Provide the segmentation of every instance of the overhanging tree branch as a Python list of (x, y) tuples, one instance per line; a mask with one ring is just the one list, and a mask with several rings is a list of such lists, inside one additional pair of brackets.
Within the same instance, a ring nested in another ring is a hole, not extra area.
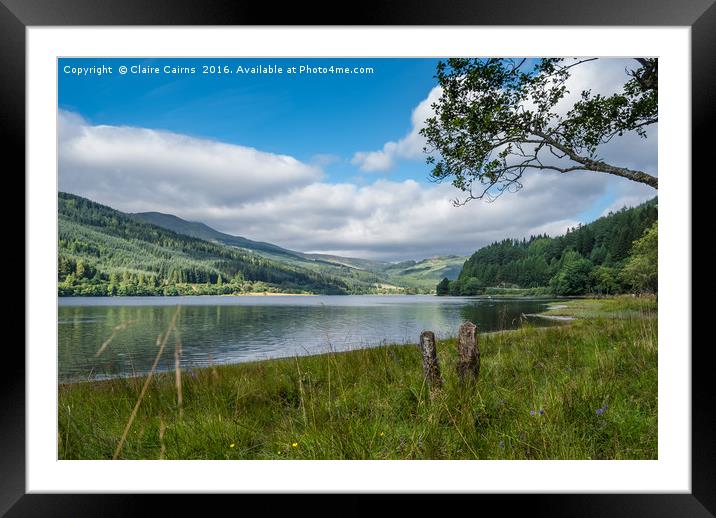
[[(631, 131), (646, 139), (646, 127), (658, 123), (657, 99), (658, 77), (658, 60), (651, 58), (634, 58), (641, 68), (626, 72), (627, 79), (622, 92), (606, 97), (585, 90), (568, 112), (554, 109), (567, 93), (567, 81), (574, 68), (597, 58), (582, 59), (567, 63), (562, 59), (543, 58), (529, 71), (524, 70), (525, 60), (479, 59), (454, 58), (438, 65), (437, 76), (442, 92), (439, 102), (433, 104), (435, 115), (426, 120), (426, 126), (420, 132), (426, 139), (425, 152), (431, 154), (426, 161), (434, 166), (431, 175), (435, 181), (451, 179), (454, 186), (467, 194), (466, 202), (472, 199), (493, 200), (506, 192), (511, 192), (522, 188), (521, 178), (527, 170), (550, 171), (569, 173), (580, 170), (610, 174), (658, 188), (658, 179), (651, 174), (605, 162), (598, 154), (598, 147)], [(547, 160), (539, 154), (548, 151)]]
[(561, 151), (573, 161), (579, 163), (582, 167), (577, 169), (583, 169), (589, 171), (601, 172), (614, 175), (632, 180), (637, 182), (646, 184), (658, 190), (658, 178), (641, 171), (635, 170), (611, 165), (599, 160), (592, 159), (578, 155), (572, 150), (556, 141), (548, 135), (537, 130), (535, 134), (543, 139), (545, 143)]

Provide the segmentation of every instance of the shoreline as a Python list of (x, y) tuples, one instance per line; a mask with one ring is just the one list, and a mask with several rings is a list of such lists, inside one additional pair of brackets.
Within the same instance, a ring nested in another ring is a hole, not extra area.
[(574, 321), (543, 327), (525, 325), (515, 330), (490, 331), (478, 334), (481, 367), (477, 384), (468, 388), (461, 382), (456, 338), (441, 338), (435, 343), (442, 382), (438, 387), (426, 386), (421, 351), (414, 342), (338, 351), (329, 349), (320, 354), (269, 359), (158, 372), (131, 377), (58, 384), (58, 459), (202, 459), (206, 460), (367, 459), (475, 459), (554, 460), (652, 459), (657, 457), (657, 383), (658, 319), (656, 300), (622, 299), (575, 301), (559, 311), (573, 313)]
[[(531, 327), (533, 331), (539, 332), (558, 327), (565, 327), (581, 320), (592, 320), (596, 316), (589, 312), (581, 311), (580, 302), (593, 303), (617, 299), (620, 297), (601, 299), (590, 299), (581, 297), (564, 300), (565, 304), (547, 305), (541, 312), (526, 314), (525, 316), (550, 320), (560, 323), (550, 326)], [(187, 369), (182, 367), (181, 372), (196, 372), (207, 371), (217, 368), (245, 365), (253, 365), (302, 358), (312, 358), (339, 354), (354, 353), (361, 350), (410, 346), (418, 347), (417, 340), (413, 342), (397, 343), (384, 343), (363, 347), (358, 347), (342, 350), (332, 350), (307, 354), (296, 354), (235, 362), (220, 363)], [(126, 379), (144, 379), (150, 373), (146, 372), (133, 375), (131, 374), (95, 379), (64, 381), (57, 381), (58, 385), (63, 387), (86, 384), (99, 384)], [(506, 329), (478, 332), (478, 336), (489, 336), (503, 334), (513, 334), (521, 331), (525, 328), (521, 326), (514, 329)], [(438, 339), (438, 342), (450, 342), (457, 340), (457, 334)], [(152, 375), (154, 376), (174, 373), (172, 369), (157, 371)], [(561, 314), (563, 310), (567, 310), (567, 314)], [(287, 296), (297, 296), (295, 295), (283, 294)]]
[(143, 298), (177, 298), (190, 297), (194, 298), (223, 297), (229, 298), (234, 297), (257, 296), (280, 296), (343, 297), (374, 297), (378, 296), (423, 297), (428, 296), (447, 300), (458, 299), (493, 300), (499, 299), (556, 300), (570, 300), (591, 299), (588, 295), (580, 296), (534, 295), (510, 295), (506, 294), (496, 295), (481, 295), (447, 296), (437, 295), (433, 292), (429, 293), (361, 293), (357, 294), (345, 293), (340, 294), (304, 293), (258, 292), (245, 292), (247, 293), (224, 294), (204, 294), (148, 295), (57, 295), (58, 300), (67, 299), (85, 299), (89, 300), (96, 299)]
[[(245, 293), (231, 294), (227, 294), (217, 295), (224, 297), (259, 296), (317, 296), (317, 294), (309, 293), (285, 293), (263, 292), (247, 292)], [(216, 296), (214, 295), (195, 295), (198, 296)]]
[[(382, 343), (365, 347), (358, 347), (342, 350), (332, 350), (307, 354), (297, 354), (244, 361), (213, 364), (190, 369), (182, 368), (181, 372), (191, 371), (196, 372), (210, 370), (216, 368), (244, 365), (248, 365), (302, 358), (319, 357), (340, 354), (352, 353), (363, 350), (370, 349), (401, 347), (409, 346), (418, 347), (418, 341), (401, 343)], [(98, 384), (127, 379), (144, 379), (150, 374), (146, 373), (131, 374), (95, 379), (63, 381), (58, 381), (58, 385), (63, 387), (84, 384)], [(478, 337), (521, 332), (522, 326), (514, 329), (501, 329), (476, 333)], [(524, 315), (562, 321), (567, 325), (567, 321), (576, 321), (575, 317), (562, 317), (536, 313)], [(449, 342), (458, 340), (456, 335), (439, 338), (438, 342)], [(153, 377), (160, 375), (174, 373), (174, 369), (166, 369), (154, 372)], [(536, 331), (549, 329), (553, 326), (533, 327)], [(548, 311), (552, 308), (547, 306), (543, 311)]]
[[(197, 367), (180, 369), (183, 376), (190, 372), (197, 373), (219, 368), (242, 366), (248, 366), (306, 358), (316, 358), (355, 353), (359, 351), (384, 348), (419, 347), (419, 342), (413, 342), (381, 344), (365, 347), (358, 347), (342, 350), (335, 350), (305, 354), (297, 354), (237, 362), (219, 363)], [(122, 375), (111, 377), (82, 380), (58, 381), (58, 387), (68, 387), (77, 385), (109, 383), (120, 380), (144, 380), (150, 372), (142, 373)], [(478, 337), (483, 337), (516, 333), (522, 330), (522, 328), (508, 329), (488, 331), (477, 333)], [(151, 377), (155, 378), (164, 375), (175, 375), (175, 369), (156, 370)], [(437, 343), (457, 341), (457, 334), (437, 339)], [(534, 327), (532, 330), (537, 332), (549, 329), (555, 326)], [(570, 321), (577, 320), (569, 317)]]

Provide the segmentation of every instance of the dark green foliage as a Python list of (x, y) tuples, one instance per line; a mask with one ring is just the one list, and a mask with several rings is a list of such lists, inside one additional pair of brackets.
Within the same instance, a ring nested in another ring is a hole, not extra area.
[[(612, 213), (589, 224), (570, 229), (565, 235), (554, 238), (542, 235), (520, 240), (506, 239), (482, 248), (473, 254), (465, 263), (458, 279), (441, 288), (443, 294), (458, 295), (478, 295), (487, 293), (486, 288), (529, 289), (549, 287), (552, 293), (560, 295), (579, 295), (588, 293), (613, 294), (629, 290), (655, 292), (657, 276), (655, 246), (640, 245), (642, 259), (637, 263), (632, 257), (632, 247), (657, 221), (657, 199), (655, 198), (639, 206)], [(640, 275), (648, 266), (651, 268), (648, 275)], [(631, 264), (628, 274), (622, 274), (622, 270)], [(656, 229), (652, 237), (656, 240)]]
[[(126, 214), (73, 195), (60, 193), (60, 246), (58, 273), (60, 295), (171, 295), (230, 294), (250, 292), (300, 292), (344, 294), (406, 293), (430, 293), (436, 281), (444, 277), (455, 280), (465, 259), (454, 256), (437, 257), (395, 264), (381, 261), (297, 252), (274, 245), (218, 232), (202, 223), (186, 221), (172, 215), (156, 213)], [(76, 261), (81, 258), (83, 263), (78, 277)]]
[(615, 268), (603, 265), (600, 265), (593, 268), (590, 273), (590, 283), (592, 291), (597, 294), (604, 295), (609, 295), (619, 293), (623, 291), (623, 287), (619, 279), (619, 270)]
[(634, 290), (643, 293), (656, 293), (658, 288), (658, 222), (654, 222), (652, 226), (648, 229), (640, 239), (634, 242), (631, 255), (627, 261), (621, 273), (624, 280), (632, 286)]
[(436, 290), (436, 294), (439, 295), (445, 295), (449, 294), (449, 286), (450, 282), (448, 278), (443, 278), (441, 282), (437, 285)]
[(550, 281), (550, 287), (555, 295), (577, 295), (587, 293), (590, 288), (590, 276), (592, 269), (592, 263), (587, 259), (582, 258), (576, 251), (575, 256), (566, 261), (554, 277)]
[(132, 295), (229, 294), (250, 291), (291, 291), (341, 294), (350, 292), (350, 287), (341, 279), (279, 263), (239, 249), (183, 235), (149, 224), (110, 208), (71, 194), (59, 193), (59, 217), (58, 290), (60, 295)]
[(185, 235), (208, 241), (217, 241), (224, 244), (250, 250), (269, 253), (277, 255), (284, 255), (290, 257), (301, 257), (300, 253), (285, 249), (269, 243), (253, 241), (239, 236), (235, 236), (219, 232), (208, 226), (202, 223), (186, 221), (173, 215), (156, 212), (134, 213), (131, 216), (139, 220), (170, 230), (179, 234)]

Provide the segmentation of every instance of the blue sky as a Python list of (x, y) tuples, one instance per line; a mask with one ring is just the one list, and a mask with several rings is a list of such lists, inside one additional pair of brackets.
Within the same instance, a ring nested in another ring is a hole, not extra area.
[[(466, 208), (453, 208), (448, 202), (460, 193), (450, 186), (431, 183), (418, 131), (439, 91), (434, 76), (437, 59), (339, 59), (335, 58), (261, 59), (95, 59), (79, 58), (58, 60), (58, 107), (60, 111), (60, 188), (129, 212), (155, 210), (206, 223), (220, 230), (301, 250), (394, 260), (449, 254), (467, 254), (496, 239), (525, 236), (537, 232), (560, 233), (568, 226), (595, 219), (609, 209), (637, 203), (656, 193), (622, 180), (585, 174), (564, 180), (545, 175), (528, 180), (522, 192), (491, 204), (473, 202)], [(575, 85), (598, 85), (607, 90), (624, 82), (625, 59), (590, 63)], [(641, 153), (633, 154), (633, 139), (612, 152), (617, 161), (627, 159), (626, 165), (656, 172), (655, 135)], [(282, 68), (283, 74), (202, 74), (203, 66), (232, 69), (269, 65)], [(372, 67), (372, 73), (356, 74), (287, 73), (291, 67)], [(159, 67), (160, 73), (118, 73), (121, 66)], [(166, 65), (196, 69), (194, 74), (163, 74)], [(73, 70), (112, 67), (112, 74), (76, 74)]]
[[(410, 130), (410, 113), (436, 84), (434, 77), (437, 59), (226, 59), (59, 59), (59, 108), (81, 114), (89, 123), (133, 126), (159, 129), (253, 147), (269, 152), (287, 154), (307, 162), (317, 155), (330, 155), (344, 159), (325, 166), (328, 181), (342, 181), (356, 176), (356, 168), (349, 164), (355, 150), (380, 148), (384, 143)], [(62, 73), (64, 66), (85, 67), (105, 65), (115, 67), (132, 64), (163, 67), (168, 64), (195, 68), (200, 72), (203, 65), (228, 66), (269, 64), (285, 68), (306, 64), (310, 66), (373, 67), (373, 74), (357, 75), (297, 74), (267, 75), (167, 75), (109, 74), (90, 78)], [(425, 182), (430, 170), (424, 163), (399, 164), (391, 173), (391, 178), (411, 178)]]

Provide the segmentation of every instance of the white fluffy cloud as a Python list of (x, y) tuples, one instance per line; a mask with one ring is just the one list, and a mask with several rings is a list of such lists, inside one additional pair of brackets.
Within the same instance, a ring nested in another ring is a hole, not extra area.
[(586, 173), (580, 176), (560, 177), (555, 173), (530, 178), (527, 189), (493, 203), (473, 203), (456, 209), (450, 201), (458, 194), (450, 185), (420, 184), (412, 180), (397, 182), (380, 179), (369, 185), (315, 183), (288, 193), (217, 210), (209, 214), (192, 213), (191, 216), (230, 233), (271, 241), (292, 249), (389, 260), (415, 259), (444, 254), (470, 254), (481, 246), (506, 237), (521, 237), (539, 233), (558, 234), (577, 223), (575, 215), (598, 199), (605, 191), (607, 183), (602, 176)]
[(352, 159), (352, 164), (357, 166), (363, 171), (370, 172), (387, 171), (393, 168), (397, 160), (402, 159), (416, 160), (425, 158), (424, 152), (425, 140), (418, 132), (425, 126), (425, 120), (433, 114), (432, 104), (438, 101), (443, 90), (439, 87), (434, 87), (427, 96), (413, 111), (411, 118), (412, 127), (409, 133), (399, 140), (386, 142), (381, 150), (355, 153)]
[(638, 183), (621, 180), (614, 190), (615, 199), (609, 203), (607, 207), (602, 211), (601, 215), (604, 216), (610, 212), (614, 212), (626, 207), (632, 207), (652, 198), (656, 195), (656, 191), (648, 186)]
[[(639, 65), (635, 60), (626, 58), (602, 59), (604, 58), (580, 64), (572, 69), (572, 74), (567, 84), (568, 92), (556, 108), (557, 113), (565, 114), (578, 99), (583, 91), (590, 90), (594, 94), (609, 96), (622, 91), (627, 78), (626, 71), (636, 69)], [(599, 158), (609, 163), (619, 166), (644, 171), (654, 175), (658, 175), (657, 156), (658, 129), (656, 125), (647, 127), (647, 138), (643, 138), (634, 132), (628, 133), (621, 137), (616, 137), (599, 148)]]
[[(192, 221), (201, 221), (221, 231), (298, 250), (391, 260), (416, 259), (443, 254), (468, 254), (490, 242), (507, 237), (521, 237), (539, 233), (558, 234), (577, 223), (577, 215), (610, 192), (630, 204), (652, 197), (655, 192), (603, 174), (582, 172), (565, 175), (546, 173), (529, 175), (521, 192), (505, 195), (493, 204), (476, 202), (457, 208), (450, 201), (462, 194), (449, 184), (422, 184), (413, 180), (395, 181), (380, 178), (366, 185), (324, 182), (319, 166), (337, 160), (331, 156), (315, 156), (308, 165), (288, 156), (263, 152), (255, 149), (145, 128), (91, 125), (75, 114), (60, 112), (59, 169), (60, 189), (87, 197), (126, 212), (161, 211)], [(395, 143), (404, 157), (423, 152), (414, 130), (405, 138)], [(413, 122), (419, 121), (430, 101), (430, 95), (413, 113)]]
[(289, 156), (263, 152), (253, 148), (224, 143), (165, 131), (123, 126), (91, 125), (76, 114), (60, 110), (59, 119), (59, 184), (61, 190), (80, 193), (96, 200), (111, 200), (115, 207), (127, 211), (172, 210), (183, 207), (202, 207), (206, 210), (247, 201), (266, 194), (284, 192), (319, 180), (323, 175), (317, 166), (305, 164)]
[[(384, 172), (394, 168), (399, 160), (425, 160), (425, 139), (418, 133), (425, 125), (425, 120), (434, 114), (431, 105), (439, 100), (442, 92), (441, 87), (434, 87), (429, 94), (414, 110), (411, 118), (412, 126), (408, 134), (398, 140), (386, 142), (380, 150), (355, 152), (351, 162), (366, 172)], [(566, 84), (568, 91), (555, 108), (555, 112), (564, 115), (580, 97), (583, 91), (590, 90), (595, 94), (606, 96), (622, 91), (623, 85), (627, 79), (626, 70), (635, 68), (639, 65), (633, 59), (620, 58), (616, 59), (599, 59), (583, 63), (572, 68), (570, 77)], [(653, 174), (657, 174), (656, 159), (656, 127), (650, 127), (648, 133), (648, 138), (644, 139), (633, 133), (615, 139), (600, 149), (600, 158), (616, 165), (645, 171)], [(545, 156), (548, 160), (553, 157)]]

